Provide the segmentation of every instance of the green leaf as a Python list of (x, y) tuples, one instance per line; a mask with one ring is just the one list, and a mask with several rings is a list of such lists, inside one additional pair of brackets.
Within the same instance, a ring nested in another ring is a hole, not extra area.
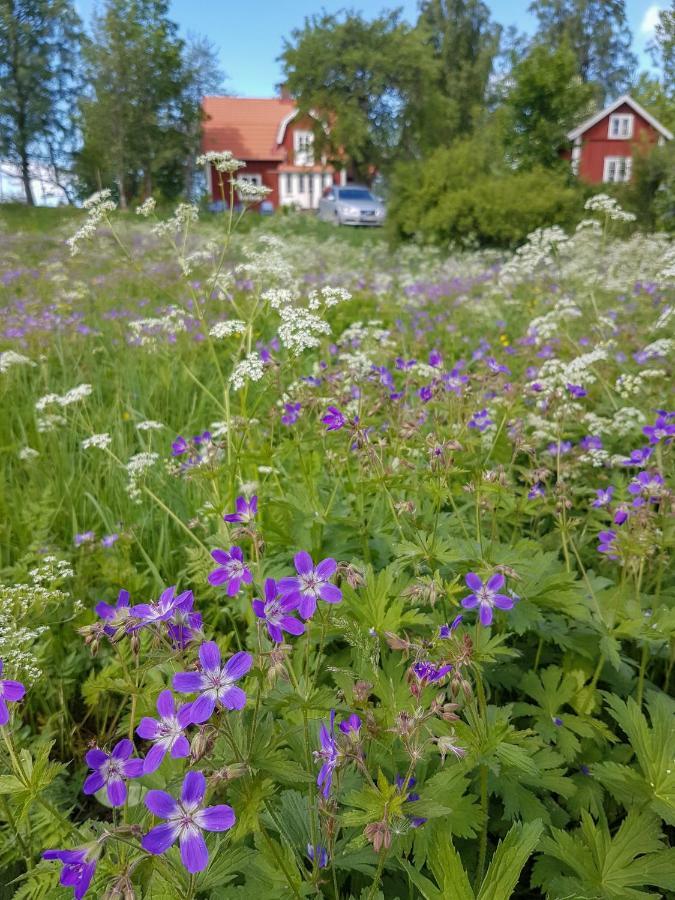
[(505, 837), (499, 844), (493, 856), (479, 891), (477, 900), (505, 900), (512, 895), (524, 866), (536, 847), (542, 834), (543, 824), (539, 819), (525, 824), (514, 824)]

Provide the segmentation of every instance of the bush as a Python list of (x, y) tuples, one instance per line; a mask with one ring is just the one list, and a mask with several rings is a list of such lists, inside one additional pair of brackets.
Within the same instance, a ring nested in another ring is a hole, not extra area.
[(582, 188), (570, 183), (566, 175), (555, 170), (534, 169), (527, 172), (495, 171), (491, 165), (488, 152), (474, 141), (466, 141), (455, 146), (437, 151), (425, 161), (399, 167), (394, 174), (392, 187), (388, 226), (390, 235), (395, 239), (415, 237), (437, 243), (459, 243), (476, 242), (485, 246), (507, 247), (516, 245), (535, 229), (547, 225), (555, 224), (565, 227), (574, 223), (582, 206)]

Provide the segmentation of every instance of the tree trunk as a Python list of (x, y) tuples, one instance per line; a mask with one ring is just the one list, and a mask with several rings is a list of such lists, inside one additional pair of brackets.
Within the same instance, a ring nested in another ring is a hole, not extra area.
[(128, 207), (126, 193), (124, 183), (124, 175), (119, 175), (117, 181), (118, 181), (119, 195), (119, 208), (122, 210), (126, 210)]
[(21, 158), (21, 176), (24, 188), (25, 196), (27, 204), (32, 207), (35, 206), (35, 203), (32, 191), (30, 175), (29, 162), (27, 155), (22, 151)]

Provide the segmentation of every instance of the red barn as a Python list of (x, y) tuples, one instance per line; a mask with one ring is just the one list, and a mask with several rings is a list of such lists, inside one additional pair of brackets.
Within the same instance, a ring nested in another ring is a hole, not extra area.
[(673, 138), (673, 134), (628, 95), (624, 95), (616, 101), (581, 124), (567, 135), (572, 144), (571, 150), (565, 152), (564, 156), (570, 159), (574, 173), (587, 182), (594, 183), (630, 181), (633, 159), (637, 153), (646, 153), (656, 145), (660, 145)]
[[(302, 209), (315, 209), (324, 190), (330, 184), (344, 182), (345, 172), (338, 172), (323, 159), (316, 159), (313, 148), (315, 120), (310, 117), (301, 117), (292, 99), (283, 97), (254, 99), (222, 96), (207, 96), (202, 103), (204, 115), (202, 143), (203, 152), (230, 150), (236, 158), (245, 162), (247, 166), (238, 172), (237, 177), (270, 188), (269, 200), (274, 208), (283, 205), (293, 205)], [(206, 174), (208, 193), (214, 202), (222, 201), (220, 184), (213, 167), (209, 167)]]

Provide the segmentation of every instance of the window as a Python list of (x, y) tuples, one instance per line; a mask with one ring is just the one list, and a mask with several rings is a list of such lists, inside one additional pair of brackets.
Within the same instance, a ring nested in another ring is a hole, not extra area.
[(340, 188), (339, 193), (339, 200), (374, 200), (373, 195), (366, 188)]
[(296, 130), (293, 135), (294, 143), (294, 152), (296, 165), (313, 165), (313, 148), (314, 136), (311, 131), (306, 131)]
[(303, 194), (305, 189), (304, 184), (304, 175), (299, 173), (298, 178), (298, 192)]
[(630, 139), (633, 135), (633, 130), (634, 116), (631, 114), (612, 114), (609, 120), (609, 131), (608, 136), (612, 139)]
[(288, 173), (286, 175), (286, 193), (290, 195), (293, 193), (293, 179), (292, 174)]
[(626, 182), (630, 180), (631, 175), (632, 161), (631, 157), (619, 157), (611, 156), (604, 159), (603, 182)]
[(254, 184), (260, 186), (262, 185), (262, 176), (259, 174), (252, 174), (242, 174), (238, 176), (238, 179), (243, 182)]
[(324, 183), (325, 187), (332, 187), (333, 183), (333, 177), (331, 173), (325, 173), (324, 176)]

